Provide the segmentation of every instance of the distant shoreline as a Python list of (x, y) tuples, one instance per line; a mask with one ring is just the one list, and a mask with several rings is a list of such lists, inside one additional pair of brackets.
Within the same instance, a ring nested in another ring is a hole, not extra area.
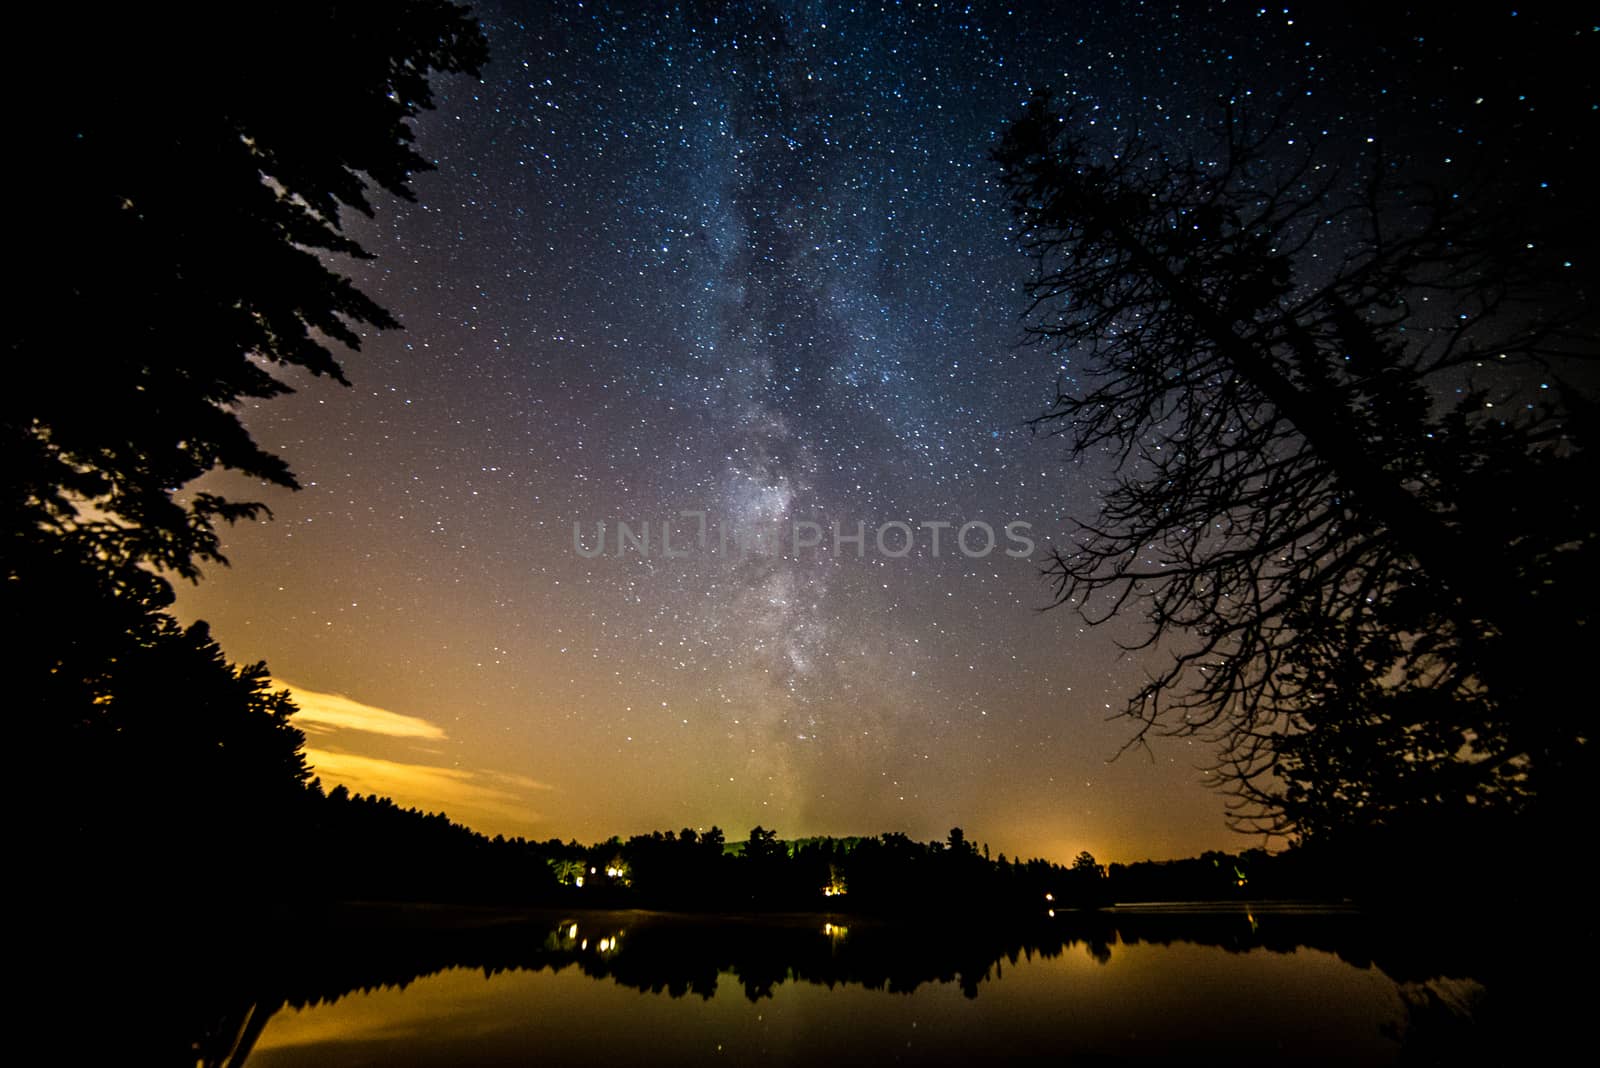
[[(566, 907), (546, 905), (491, 905), (426, 902), (351, 901), (291, 910), (293, 914), (349, 929), (406, 929), (463, 930), (546, 921), (553, 925), (565, 918), (627, 918), (633, 923), (708, 926), (806, 927), (843, 920), (856, 925), (913, 926), (939, 920), (941, 912), (913, 912), (893, 915), (837, 909), (816, 911), (686, 910), (651, 908)], [(1052, 916), (1012, 915), (996, 918), (993, 928), (1048, 925), (1054, 920), (1067, 924), (1074, 918), (1107, 917), (1214, 916), (1366, 916), (1361, 907), (1349, 902), (1280, 900), (1232, 901), (1125, 902), (1097, 908), (1063, 907)]]

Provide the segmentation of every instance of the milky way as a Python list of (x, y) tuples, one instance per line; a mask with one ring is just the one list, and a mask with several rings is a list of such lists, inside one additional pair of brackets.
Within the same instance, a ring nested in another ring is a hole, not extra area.
[[(1028, 432), (1071, 358), (1019, 344), (1026, 261), (1017, 253), (988, 149), (1035, 87), (1067, 94), (1116, 129), (1143, 123), (1178, 145), (1197, 143), (1213, 100), (1304, 98), (1308, 123), (1355, 133), (1416, 113), (1429, 136), (1467, 138), (1450, 110), (1470, 87), (1423, 83), (1421, 110), (1390, 106), (1428, 45), (1396, 29), (1397, 52), (1346, 26), (1305, 24), (1283, 7), (1092, 5), (856, 4), (694, 5), (659, 15), (618, 5), (480, 5), (494, 57), (482, 80), (441, 82), (440, 107), (417, 124), (420, 147), (439, 169), (419, 179), (417, 203), (388, 202), (350, 226), (377, 258), (346, 269), (406, 324), (348, 356), (349, 391), (318, 381), (249, 413), (256, 436), (291, 460), (307, 489), (269, 497), (278, 519), (229, 533), (231, 568), (183, 595), (184, 614), (208, 618), (235, 659), (266, 658), (280, 679), (438, 725), (437, 737), (344, 729), (310, 739), (329, 765), (392, 766), (395, 779), (369, 783), (494, 831), (585, 838), (671, 826), (775, 826), (786, 835), (900, 830), (940, 838), (953, 823), (1007, 851), (1127, 859), (1243, 844), (1223, 829), (1220, 796), (1204, 787), (1205, 746), (1175, 739), (1110, 763), (1130, 728), (1108, 718), (1141, 677), (1114, 643), (1127, 627), (1088, 630), (1066, 611), (1048, 612), (1037, 556), (1093, 508), (1098, 469), (1065, 465), (1062, 443)], [(727, 536), (817, 523), (817, 548), (724, 545)], [(917, 544), (902, 558), (880, 552), (873, 531), (892, 520), (911, 525)], [(988, 522), (999, 544), (981, 558), (952, 548), (959, 527)], [(404, 796), (448, 767), (477, 794)], [(1031, 523), (1035, 559), (1007, 555), (1004, 523)], [(617, 522), (649, 525), (648, 554), (616, 546)], [(1494, 107), (1515, 109), (1516, 85), (1487, 85)], [(949, 523), (938, 558), (923, 523)], [(867, 547), (833, 543), (863, 523)], [(683, 557), (663, 555), (662, 523)]]

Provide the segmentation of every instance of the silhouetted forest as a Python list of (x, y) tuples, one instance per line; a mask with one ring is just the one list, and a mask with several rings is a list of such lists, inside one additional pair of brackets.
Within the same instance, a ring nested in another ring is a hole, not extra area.
[(1346, 851), (1303, 846), (1282, 850), (1209, 851), (1193, 858), (1102, 864), (1085, 851), (1068, 864), (997, 854), (953, 827), (944, 840), (921, 842), (897, 831), (869, 837), (779, 839), (777, 832), (757, 825), (743, 840), (730, 841), (721, 829), (661, 831), (593, 843), (484, 836), (437, 814), (402, 808), (387, 798), (353, 795), (340, 786), (327, 795), (313, 782), (304, 801), (307, 823), (295, 837), (299, 857), (321, 874), (315, 886), (300, 885), (291, 900), (383, 900), (740, 912), (823, 911), (861, 915), (943, 914), (979, 906), (1006, 918), (1137, 902), (1355, 901), (1370, 909), (1406, 903), (1426, 891), (1436, 911), (1465, 913), (1487, 901), (1505, 904), (1548, 887), (1551, 858), (1518, 854), (1491, 864), (1467, 841), (1448, 841), (1423, 854), (1434, 869), (1426, 880), (1417, 877), (1418, 855), (1400, 858), (1375, 848), (1354, 858)]
[[(65, 69), (18, 80), (18, 94), (49, 82), (49, 105), (22, 108), (15, 131), (19, 155), (36, 161), (21, 194), (43, 225), (21, 227), (17, 254), (32, 266), (14, 284), (14, 301), (29, 310), (10, 334), (12, 379), (0, 395), (0, 614), (11, 626), (6, 649), (8, 696), (21, 715), (24, 749), (40, 781), (24, 839), (34, 849), (28, 884), (45, 900), (109, 907), (170, 892), (203, 900), (315, 896), (324, 889), (306, 851), (355, 835), (356, 816), (305, 787), (310, 776), (287, 693), (270, 691), (265, 664), (231, 664), (202, 621), (185, 627), (171, 613), (174, 580), (198, 581), (204, 568), (225, 564), (219, 527), (268, 514), (265, 506), (190, 485), (208, 472), (231, 471), (265, 485), (298, 487), (287, 461), (256, 442), (240, 418), (246, 403), (289, 393), (288, 373), (345, 380), (332, 346), (360, 347), (360, 330), (399, 324), (340, 271), (340, 258), (370, 258), (344, 230), (348, 213), (372, 216), (377, 193), (412, 200), (411, 178), (433, 167), (413, 146), (412, 119), (434, 106), (431, 78), (477, 72), (488, 56), (482, 29), (465, 7), (437, 0), (331, 5), (292, 0), (267, 8), (231, 11), (222, 45), (204, 43), (215, 13), (194, 4), (103, 8), (73, 27)], [(17, 40), (59, 41), (58, 14), (19, 12)], [(434, 855), (437, 823), (420, 821), (408, 829)]]
[[(1130, 902), (1193, 901), (1327, 900), (1357, 886), (1309, 851), (1209, 853), (1190, 859), (1102, 865), (1084, 851), (1068, 866), (1038, 858), (1009, 858), (970, 841), (955, 827), (943, 841), (920, 842), (896, 831), (873, 837), (783, 839), (759, 825), (742, 841), (728, 841), (720, 828), (658, 832), (588, 844), (482, 835), (439, 814), (401, 807), (388, 798), (352, 794), (342, 785), (325, 794), (315, 781), (279, 816), (286, 868), (316, 872), (315, 881), (273, 879), (271, 865), (260, 865), (275, 900), (304, 902), (370, 900), (608, 908), (645, 908), (692, 912), (823, 912), (862, 915), (942, 914), (978, 906), (1011, 918)], [(147, 847), (141, 841), (130, 849), (129, 863)]]

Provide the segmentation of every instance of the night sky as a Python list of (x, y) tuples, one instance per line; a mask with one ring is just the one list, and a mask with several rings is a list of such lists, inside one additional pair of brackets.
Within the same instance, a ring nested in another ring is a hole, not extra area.
[[(1206, 744), (1169, 739), (1111, 762), (1132, 728), (1110, 717), (1141, 679), (1140, 662), (1117, 655), (1136, 621), (1088, 630), (1069, 610), (1048, 611), (1042, 551), (1093, 511), (1101, 467), (1064, 462), (1065, 443), (1029, 433), (1071, 357), (1019, 345), (1027, 262), (1017, 251), (988, 151), (1034, 87), (1095, 107), (1110, 131), (1137, 123), (1177, 145), (1203, 143), (1202, 121), (1219, 92), (1274, 104), (1294, 98), (1304, 119), (1284, 136), (1405, 137), (1442, 157), (1479, 136), (1476, 116), (1590, 115), (1593, 100), (1555, 99), (1529, 63), (1498, 62), (1548, 37), (1594, 51), (1589, 27), (1538, 25), (1506, 6), (1474, 40), (1497, 42), (1452, 76), (1449, 49), (1397, 16), (1383, 31), (1256, 5), (1030, 4), (706, 4), (650, 15), (627, 4), (477, 5), (494, 56), (483, 78), (439, 81), (440, 106), (416, 125), (421, 150), (439, 169), (417, 179), (417, 202), (381, 201), (376, 220), (347, 219), (376, 260), (343, 266), (407, 328), (375, 335), (343, 362), (354, 388), (297, 378), (298, 393), (247, 412), (256, 438), (291, 461), (305, 488), (296, 494), (259, 490), (277, 518), (227, 533), (231, 564), (180, 595), (181, 614), (206, 618), (234, 660), (263, 660), (300, 694), (312, 761), (324, 779), (438, 810), (488, 833), (591, 838), (718, 823), (736, 840), (757, 822), (790, 836), (898, 831), (938, 839), (953, 825), (1007, 853), (1124, 861), (1254, 844), (1225, 830), (1221, 795), (1205, 787)], [(877, 551), (872, 532), (891, 521), (948, 523), (937, 559), (926, 528), (901, 559)], [(821, 548), (720, 546), (736, 532), (787, 530), (798, 521), (820, 525)], [(983, 521), (998, 539), (983, 559), (953, 549), (957, 527)], [(649, 555), (617, 552), (616, 521), (650, 524)], [(1005, 523), (1031, 523), (1035, 559), (1006, 556)], [(865, 523), (865, 552), (831, 541)], [(707, 513), (705, 549), (680, 509)], [(662, 557), (662, 522), (686, 557)], [(1569, 129), (1551, 143), (1568, 150), (1587, 134)]]

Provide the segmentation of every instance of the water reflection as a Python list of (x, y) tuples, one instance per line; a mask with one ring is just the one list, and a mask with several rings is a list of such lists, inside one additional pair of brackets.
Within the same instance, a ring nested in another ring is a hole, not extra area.
[(165, 1022), (187, 1028), (190, 1059), (206, 1065), (309, 1063), (700, 1062), (719, 1044), (740, 1057), (788, 1063), (851, 1062), (891, 1055), (920, 1062), (1069, 1053), (1121, 1063), (1227, 1059), (1233, 1063), (1387, 1063), (1460, 1047), (1483, 993), (1462, 943), (1410, 940), (1356, 915), (1256, 909), (1064, 912), (1017, 923), (1002, 917), (963, 917), (944, 924), (900, 924), (843, 916), (692, 917), (638, 912), (515, 914), (463, 910), (373, 909), (328, 918), (320, 935), (296, 940), (268, 937), (243, 952), (194, 963), (204, 980), (175, 1001), (203, 1011)]

